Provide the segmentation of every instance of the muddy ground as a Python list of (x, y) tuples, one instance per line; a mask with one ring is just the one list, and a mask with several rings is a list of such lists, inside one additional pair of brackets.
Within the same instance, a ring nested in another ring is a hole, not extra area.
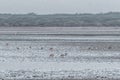
[[(120, 78), (120, 43), (119, 28), (99, 28), (101, 29), (94, 28), (94, 30), (85, 28), (76, 28), (72, 30), (69, 27), (68, 30), (65, 28), (59, 28), (59, 29), (63, 30), (57, 33), (58, 29), (58, 28), (51, 29), (47, 28), (43, 29), (39, 28), (30, 28), (32, 29), (25, 28), (25, 32), (22, 28), (18, 28), (14, 29), (13, 27), (11, 28), (0, 28), (0, 76), (1, 80), (55, 80), (105, 80), (119, 80)], [(53, 31), (51, 30), (57, 30), (55, 31), (51, 32)], [(99, 34), (97, 34), (98, 31)], [(102, 35), (100, 35), (101, 32)], [(37, 31), (35, 30), (38, 29)], [(96, 32), (95, 34), (93, 33)], [(85, 34), (80, 34), (83, 33)], [(110, 35), (113, 34), (115, 35)]]

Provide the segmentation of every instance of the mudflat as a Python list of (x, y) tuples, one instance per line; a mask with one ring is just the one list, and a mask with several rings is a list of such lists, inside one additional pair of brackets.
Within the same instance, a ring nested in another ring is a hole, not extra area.
[(120, 78), (120, 37), (119, 32), (120, 34), (120, 28), (118, 27), (83, 27), (51, 27), (0, 27), (0, 78), (4, 80), (102, 80), (100, 79), (107, 80), (119, 80)]

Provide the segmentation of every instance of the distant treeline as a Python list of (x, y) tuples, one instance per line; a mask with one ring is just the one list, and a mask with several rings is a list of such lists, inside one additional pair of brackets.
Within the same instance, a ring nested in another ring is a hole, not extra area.
[(71, 27), (72, 25), (72, 27), (77, 26), (75, 27), (80, 26), (120, 26), (120, 13), (118, 12), (110, 12), (108, 13), (92, 14), (60, 14), (44, 15), (38, 15), (34, 13), (24, 14), (0, 14), (0, 26), (38, 26), (43, 27), (50, 26), (48, 27), (55, 26), (61, 27), (65, 26), (67, 27), (67, 26)]

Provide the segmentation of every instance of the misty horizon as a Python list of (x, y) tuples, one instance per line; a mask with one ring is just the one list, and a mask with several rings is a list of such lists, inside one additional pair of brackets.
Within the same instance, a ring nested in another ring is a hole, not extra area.
[(120, 12), (120, 1), (111, 0), (107, 1), (109, 0), (83, 0), (85, 1), (81, 0), (29, 0), (31, 1), (25, 0), (10, 0), (12, 1), (6, 0), (0, 0), (0, 13), (4, 13), (19, 14), (24, 14), (33, 12), (39, 14), (60, 14), (65, 13), (69, 14), (82, 13), (98, 13), (115, 12)]
[(114, 13), (118, 13), (119, 15), (120, 12), (115, 12), (109, 11), (111, 12), (103, 12), (93, 13), (87, 12), (89, 13), (76, 13), (78, 12), (74, 13), (51, 13), (41, 14), (33, 12), (30, 12), (26, 13), (28, 12), (24, 13), (0, 13), (0, 14), (4, 14), (8, 15), (6, 14), (10, 15), (8, 14), (13, 15), (60, 15), (58, 14), (62, 15), (61, 14), (65, 15), (63, 14), (68, 15), (72, 15), (79, 14), (77, 15), (81, 14), (79, 15), (84, 14), (94, 14), (92, 15), (99, 14), (105, 14)]

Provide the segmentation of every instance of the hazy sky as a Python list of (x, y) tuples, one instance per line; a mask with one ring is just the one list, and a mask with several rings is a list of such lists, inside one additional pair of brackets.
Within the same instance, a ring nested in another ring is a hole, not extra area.
[(0, 0), (0, 13), (26, 13), (33, 12), (41, 14), (46, 14), (61, 13), (97, 13), (102, 12), (117, 11), (115, 12), (120, 11), (120, 0)]

